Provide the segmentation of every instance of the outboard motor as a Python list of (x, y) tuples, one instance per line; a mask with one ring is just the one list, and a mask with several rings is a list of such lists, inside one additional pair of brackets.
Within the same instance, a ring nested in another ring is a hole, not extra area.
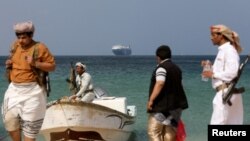
[(107, 90), (106, 92), (103, 88), (97, 87), (95, 87), (94, 89), (95, 97), (98, 98), (104, 97), (109, 95), (107, 95)]

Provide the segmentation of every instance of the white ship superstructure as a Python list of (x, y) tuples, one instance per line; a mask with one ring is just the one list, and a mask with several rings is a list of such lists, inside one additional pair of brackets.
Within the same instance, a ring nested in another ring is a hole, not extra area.
[(112, 53), (113, 51), (114, 55), (123, 56), (127, 56), (132, 54), (132, 50), (131, 50), (130, 46), (116, 45), (115, 44), (112, 48)]

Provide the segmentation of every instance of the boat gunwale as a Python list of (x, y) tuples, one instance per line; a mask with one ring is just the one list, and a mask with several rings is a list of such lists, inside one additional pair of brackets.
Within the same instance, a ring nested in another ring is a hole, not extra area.
[[(59, 102), (49, 107), (47, 110), (59, 104), (71, 105), (80, 106), (78, 105), (83, 106), (88, 106), (97, 107), (102, 110), (110, 111), (110, 112), (119, 114), (129, 119), (134, 119), (136, 116), (136, 112), (135, 114), (134, 112), (135, 116), (132, 116), (116, 110), (105, 106), (93, 103), (89, 103), (81, 101), (73, 101), (75, 102), (69, 101), (59, 101)], [(126, 110), (128, 110), (127, 108), (126, 106)], [(132, 105), (127, 105), (130, 106)]]

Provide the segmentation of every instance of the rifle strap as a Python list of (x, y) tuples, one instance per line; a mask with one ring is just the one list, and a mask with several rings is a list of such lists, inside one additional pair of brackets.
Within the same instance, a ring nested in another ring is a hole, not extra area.
[[(34, 46), (32, 47), (34, 47), (33, 52), (32, 51), (30, 55), (32, 55), (36, 61), (37, 57), (38, 59), (38, 48), (39, 42), (36, 42)], [(11, 47), (10, 50), (9, 60), (10, 59), (11, 59), (15, 53), (18, 47), (18, 45), (14, 43)]]
[[(41, 70), (36, 68), (33, 66), (31, 66), (31, 68), (33, 72), (37, 77), (36, 80), (39, 85), (43, 87), (47, 94), (48, 97), (49, 95), (49, 93), (51, 89), (50, 90), (49, 73), (47, 72), (45, 72)], [(32, 50), (29, 55), (32, 56), (35, 61), (38, 59), (39, 54), (39, 50), (38, 45), (39, 47), (39, 42), (34, 42), (36, 43), (32, 46), (33, 50)], [(10, 51), (9, 59), (11, 59), (12, 58), (16, 51), (19, 46), (15, 43), (11, 46)], [(11, 81), (10, 78), (10, 74), (11, 68), (6, 68), (6, 76), (9, 82)]]
[[(50, 87), (49, 73), (36, 68), (33, 66), (31, 66), (32, 70), (35, 74), (37, 77), (37, 79), (36, 80), (38, 84), (42, 87), (43, 87), (47, 94), (48, 97), (51, 90)], [(35, 46), (34, 44), (34, 48), (33, 55), (32, 55), (34, 60), (36, 61), (38, 58), (39, 52), (38, 45), (39, 47), (39, 42), (36, 42)]]
[[(10, 53), (8, 57), (8, 59), (12, 59), (12, 58), (14, 55), (16, 51), (19, 46), (18, 44), (14, 43), (13, 43), (10, 48)], [(36, 42), (35, 46), (33, 50), (29, 55), (33, 56), (35, 60), (38, 58), (38, 47), (35, 47), (37, 46), (39, 42)], [(8, 68), (6, 68), (6, 76), (8, 80), (9, 84), (11, 82), (10, 77), (10, 73), (12, 69), (12, 67)]]

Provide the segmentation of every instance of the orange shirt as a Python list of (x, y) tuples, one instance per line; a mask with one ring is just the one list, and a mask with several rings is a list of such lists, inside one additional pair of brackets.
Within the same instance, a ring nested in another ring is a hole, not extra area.
[(36, 56), (37, 61), (51, 63), (51, 64), (55, 64), (55, 61), (53, 56), (48, 49), (45, 44), (41, 43), (38, 43), (31, 46), (30, 48), (26, 49), (21, 48), (21, 47), (18, 43), (14, 43), (14, 46), (16, 46), (16, 49), (11, 59), (13, 63), (12, 65), (12, 69), (10, 73), (10, 77), (12, 82), (16, 83), (20, 83), (35, 82), (37, 77), (33, 71), (30, 65), (31, 64), (28, 64), (26, 60), (27, 56), (33, 56), (35, 46), (37, 46), (38, 52), (37, 58)]

